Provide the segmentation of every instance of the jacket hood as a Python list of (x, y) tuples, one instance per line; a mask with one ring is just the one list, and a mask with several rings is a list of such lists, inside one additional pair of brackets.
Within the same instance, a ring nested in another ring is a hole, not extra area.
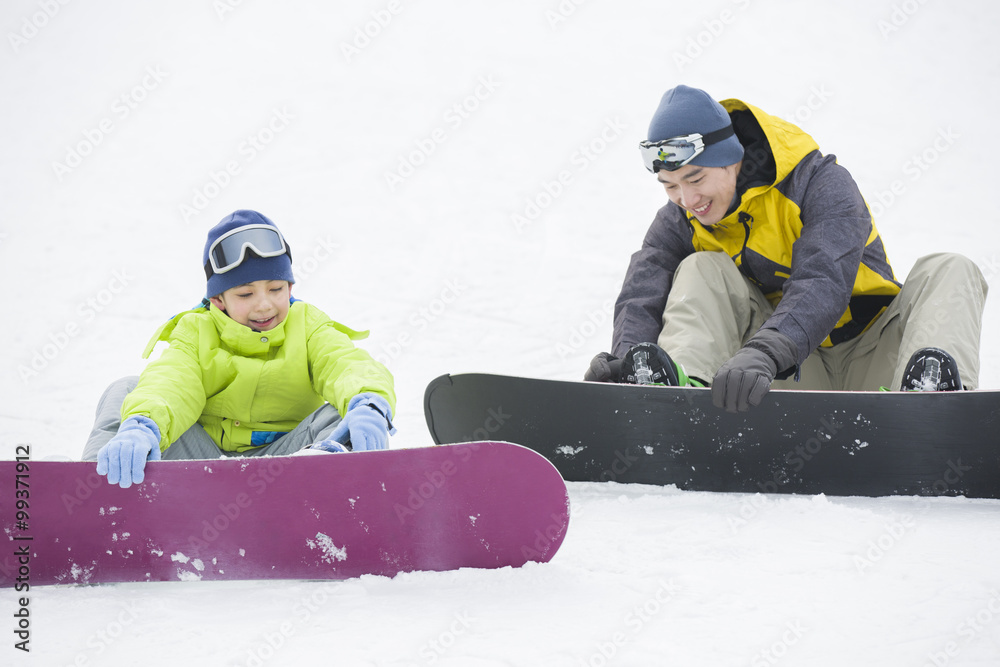
[(806, 155), (820, 148), (813, 138), (796, 125), (767, 113), (756, 107), (737, 99), (727, 99), (720, 103), (730, 113), (737, 135), (745, 148), (744, 165), (740, 175), (745, 189), (744, 198), (751, 197), (783, 181)]

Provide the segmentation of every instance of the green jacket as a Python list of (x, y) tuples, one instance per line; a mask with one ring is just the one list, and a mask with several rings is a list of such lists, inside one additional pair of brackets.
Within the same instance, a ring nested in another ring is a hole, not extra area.
[(269, 443), (277, 436), (292, 429), (327, 401), (344, 415), (350, 398), (362, 392), (373, 392), (385, 398), (395, 413), (394, 381), (388, 369), (350, 341), (367, 337), (367, 332), (357, 332), (329, 319), (322, 311), (301, 301), (292, 301), (286, 320), (270, 331), (258, 332), (238, 323), (213, 306), (204, 306), (178, 314), (155, 332), (142, 357), (147, 358), (157, 342), (166, 341), (170, 346), (144, 369), (137, 387), (127, 397), (122, 408), (122, 419), (139, 414), (151, 418), (161, 430), (161, 451), (166, 449), (196, 422), (201, 425), (222, 450), (241, 452)]

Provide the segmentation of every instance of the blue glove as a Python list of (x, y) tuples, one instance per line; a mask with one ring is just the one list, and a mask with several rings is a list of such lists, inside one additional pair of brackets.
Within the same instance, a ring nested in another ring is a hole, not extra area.
[(144, 481), (144, 468), (147, 460), (160, 460), (161, 454), (159, 446), (160, 440), (159, 430), (155, 422), (144, 416), (133, 416), (128, 418), (121, 424), (117, 433), (98, 453), (97, 474), (106, 475), (110, 484), (118, 484), (123, 488), (128, 488), (134, 483), (138, 484)]
[(351, 443), (353, 452), (386, 449), (388, 444), (388, 435), (397, 433), (391, 422), (392, 415), (391, 409), (385, 399), (375, 393), (364, 393), (354, 396), (349, 402), (347, 411), (332, 433), (320, 444), (323, 445), (332, 441), (343, 444)]

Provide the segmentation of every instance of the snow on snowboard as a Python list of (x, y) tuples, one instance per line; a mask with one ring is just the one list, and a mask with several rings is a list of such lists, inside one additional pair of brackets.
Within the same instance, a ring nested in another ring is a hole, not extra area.
[(774, 390), (747, 413), (731, 414), (713, 406), (709, 389), (544, 380), (484, 374), (444, 375), (430, 382), (425, 393), (425, 416), (434, 442), (443, 443), (488, 438), (516, 442), (547, 456), (567, 481), (608, 481), (670, 485), (686, 490), (875, 496), (896, 495), (939, 495), (1000, 498), (1000, 391), (919, 392), (818, 392)]
[(474, 442), (448, 446), (322, 455), (151, 462), (144, 483), (125, 489), (109, 485), (90, 462), (30, 461), (28, 445), (18, 446), (18, 461), (0, 461), (0, 522), (10, 542), (0, 560), (0, 586), (26, 590), (32, 585), (143, 581), (245, 579), (345, 579), (367, 574), (391, 576), (404, 571), (504, 567), (551, 560), (568, 528), (568, 495), (562, 478), (550, 463), (530, 449), (502, 442)]

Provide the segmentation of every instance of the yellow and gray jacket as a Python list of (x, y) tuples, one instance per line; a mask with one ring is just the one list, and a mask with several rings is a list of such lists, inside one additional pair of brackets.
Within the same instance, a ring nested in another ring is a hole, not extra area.
[(866, 331), (900, 291), (868, 207), (849, 172), (838, 164), (834, 155), (824, 156), (813, 139), (799, 128), (738, 100), (723, 101), (745, 153), (733, 207), (717, 225), (704, 226), (672, 201), (658, 211), (640, 249), (632, 257), (615, 310), (612, 354), (621, 357), (635, 343), (657, 341), (674, 271), (683, 259), (696, 251), (725, 252), (733, 259), (742, 274), (760, 288), (776, 309), (763, 327), (775, 329), (792, 339), (798, 347), (799, 363), (818, 347), (836, 345)]
[(150, 417), (160, 429), (162, 451), (194, 424), (199, 423), (223, 451), (245, 451), (267, 444), (291, 429), (327, 401), (344, 415), (351, 397), (367, 391), (381, 395), (395, 412), (394, 382), (389, 370), (351, 342), (368, 336), (329, 319), (321, 310), (305, 302), (293, 300), (285, 320), (273, 329), (260, 333), (234, 321), (212, 304), (176, 315), (155, 333), (143, 356), (148, 356), (158, 341), (169, 342), (169, 347), (143, 370), (137, 387), (127, 396), (122, 408), (122, 419), (135, 415)]

